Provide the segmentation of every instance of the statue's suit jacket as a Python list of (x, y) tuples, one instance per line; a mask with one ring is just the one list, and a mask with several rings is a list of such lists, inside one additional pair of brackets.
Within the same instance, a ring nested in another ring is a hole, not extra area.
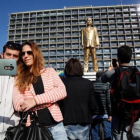
[(96, 27), (90, 27), (90, 28), (89, 30), (87, 26), (85, 29), (84, 27), (81, 31), (81, 44), (83, 48), (83, 49), (87, 47), (94, 47), (99, 46), (99, 40), (98, 33)]

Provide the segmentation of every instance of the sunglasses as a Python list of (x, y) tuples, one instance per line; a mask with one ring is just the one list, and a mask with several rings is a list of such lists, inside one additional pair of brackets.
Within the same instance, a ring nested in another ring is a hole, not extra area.
[(25, 52), (21, 52), (21, 56), (25, 56), (26, 52), (28, 55), (33, 55), (32, 51), (27, 51)]

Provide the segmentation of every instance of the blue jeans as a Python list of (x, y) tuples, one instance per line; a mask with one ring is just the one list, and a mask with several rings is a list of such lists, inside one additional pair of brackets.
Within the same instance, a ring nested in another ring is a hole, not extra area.
[(89, 140), (89, 125), (83, 126), (82, 126), (78, 124), (76, 125), (66, 125), (65, 128), (68, 138), (70, 138), (72, 140), (78, 139), (79, 140)]
[(103, 128), (104, 134), (104, 139), (107, 140), (111, 140), (111, 122), (107, 121), (107, 119), (94, 119), (93, 123), (91, 125), (91, 130), (92, 140), (99, 140), (99, 135), (100, 125), (101, 123)]
[[(118, 131), (119, 126), (118, 128), (119, 120), (120, 119), (113, 117), (112, 122), (112, 140), (128, 140), (127, 137), (127, 133), (129, 129), (130, 123), (132, 122), (128, 121), (124, 121), (123, 124), (123, 129), (122, 127), (119, 134)], [(134, 124), (132, 128), (132, 133), (130, 135), (130, 139), (133, 140), (140, 140), (140, 117)]]
[(67, 140), (67, 136), (64, 126), (62, 122), (61, 122), (56, 125), (48, 127), (48, 128), (52, 134), (52, 135), (54, 139), (55, 140)]

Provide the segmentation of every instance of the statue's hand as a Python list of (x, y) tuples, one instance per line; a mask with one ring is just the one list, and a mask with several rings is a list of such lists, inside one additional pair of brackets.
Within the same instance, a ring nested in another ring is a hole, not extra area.
[(83, 51), (84, 50), (84, 46), (82, 46)]
[(99, 49), (99, 45), (97, 45), (96, 48)]

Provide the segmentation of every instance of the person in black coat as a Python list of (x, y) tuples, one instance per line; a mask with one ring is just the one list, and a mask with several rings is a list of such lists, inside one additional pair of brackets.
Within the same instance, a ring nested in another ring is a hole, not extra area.
[(66, 88), (67, 93), (67, 97), (60, 102), (59, 103), (64, 119), (64, 123), (68, 138), (74, 140), (72, 139), (84, 140), (88, 140), (89, 138), (89, 125), (92, 121), (92, 115), (96, 109), (97, 105), (94, 97), (93, 86), (92, 82), (90, 80), (83, 78), (82, 79), (83, 74), (83, 70), (81, 64), (78, 59), (71, 58), (67, 63), (65, 67), (65, 73), (66, 77), (63, 77), (62, 80)]
[(102, 76), (104, 72), (102, 71), (100, 71), (96, 73), (96, 80), (93, 84), (94, 89), (94, 93), (97, 104), (97, 108), (95, 112), (94, 111), (93, 122), (91, 126), (91, 128), (92, 140), (98, 140), (99, 138), (98, 133), (99, 135), (100, 125), (102, 125), (104, 133), (104, 140), (111, 140), (111, 123), (112, 117), (111, 112), (111, 108), (110, 91), (110, 84), (108, 83), (103, 83), (101, 80), (101, 76)]

